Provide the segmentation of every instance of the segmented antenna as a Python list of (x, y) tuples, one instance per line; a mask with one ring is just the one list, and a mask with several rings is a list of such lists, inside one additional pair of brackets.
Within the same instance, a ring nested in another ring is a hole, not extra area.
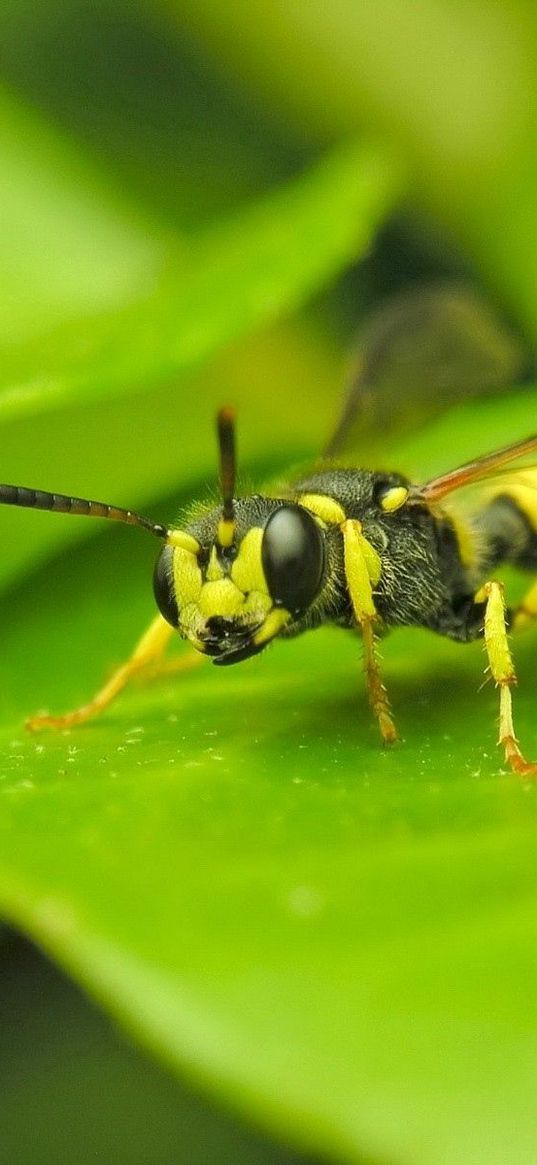
[(225, 406), (218, 411), (217, 418), (217, 427), (220, 469), (220, 480), (223, 504), (222, 509), (222, 516), (219, 522), (217, 534), (219, 544), (223, 547), (232, 546), (235, 527), (234, 504), (234, 498), (236, 471), (235, 420), (235, 410), (229, 406)]
[(4, 484), (0, 484), (0, 504), (10, 505), (114, 520), (141, 527), (160, 538), (167, 539), (170, 532), (164, 525), (156, 524), (135, 512), (100, 502), (61, 494)]

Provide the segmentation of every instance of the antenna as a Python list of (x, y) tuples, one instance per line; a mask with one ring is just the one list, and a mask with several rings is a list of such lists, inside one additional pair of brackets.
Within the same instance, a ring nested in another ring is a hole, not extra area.
[(236, 471), (235, 410), (229, 406), (224, 406), (217, 412), (217, 429), (220, 469), (220, 481), (222, 496), (222, 515), (218, 525), (217, 535), (220, 546), (224, 548), (230, 547), (233, 543), (235, 528), (234, 498)]
[(195, 554), (199, 548), (199, 544), (189, 535), (180, 531), (170, 529), (163, 525), (155, 523), (133, 511), (117, 507), (109, 504), (62, 494), (5, 484), (0, 484), (0, 504), (51, 511), (118, 521), (127, 524), (138, 526), (169, 543), (189, 550)]

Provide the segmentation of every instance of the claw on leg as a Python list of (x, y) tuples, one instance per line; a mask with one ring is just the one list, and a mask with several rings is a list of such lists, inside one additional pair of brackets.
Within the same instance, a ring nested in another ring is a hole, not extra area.
[(537, 764), (526, 761), (519, 747), (514, 731), (512, 716), (512, 701), (510, 687), (505, 683), (500, 689), (500, 720), (499, 745), (504, 747), (506, 761), (514, 772), (520, 775), (537, 777)]

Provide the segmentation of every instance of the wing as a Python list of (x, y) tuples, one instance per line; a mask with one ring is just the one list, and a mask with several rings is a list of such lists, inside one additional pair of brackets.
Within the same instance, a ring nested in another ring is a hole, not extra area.
[[(506, 472), (504, 468), (526, 457), (537, 454), (537, 434), (523, 440), (500, 449), (470, 462), (465, 463), (457, 468), (439, 477), (432, 479), (419, 489), (416, 496), (425, 500), (429, 503), (434, 503), (462, 488), (484, 481), (500, 477)], [(526, 469), (535, 468), (535, 464), (525, 467)]]
[(376, 434), (384, 442), (393, 434), (411, 430), (442, 413), (457, 402), (471, 397), (503, 391), (520, 381), (529, 371), (529, 363), (522, 345), (472, 289), (444, 284), (404, 292), (387, 301), (367, 321), (362, 332), (341, 416), (324, 452), (326, 458), (340, 457)]

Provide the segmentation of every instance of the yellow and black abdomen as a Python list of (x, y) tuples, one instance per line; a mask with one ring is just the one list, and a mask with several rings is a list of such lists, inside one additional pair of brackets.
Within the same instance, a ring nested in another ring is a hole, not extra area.
[(536, 486), (514, 483), (503, 488), (476, 517), (476, 527), (482, 540), (482, 545), (485, 571), (489, 571), (501, 563), (510, 563), (527, 570), (537, 571), (537, 478)]

